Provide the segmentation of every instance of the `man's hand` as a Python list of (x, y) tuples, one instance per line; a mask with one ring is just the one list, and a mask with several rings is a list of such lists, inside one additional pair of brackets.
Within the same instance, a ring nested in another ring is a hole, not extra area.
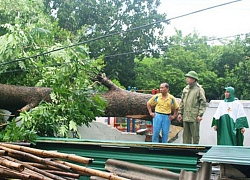
[(177, 119), (180, 123), (182, 120), (182, 114), (179, 114), (177, 118)]
[(169, 118), (171, 121), (175, 119), (177, 117), (174, 115), (170, 115)]
[(200, 116), (199, 117), (198, 115), (197, 120), (199, 123), (202, 119), (202, 117)]
[(152, 112), (151, 111), (150, 116), (154, 118), (155, 117), (155, 113)]

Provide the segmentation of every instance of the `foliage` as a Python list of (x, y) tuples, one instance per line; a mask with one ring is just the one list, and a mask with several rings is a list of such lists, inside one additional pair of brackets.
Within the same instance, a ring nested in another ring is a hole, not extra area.
[(0, 131), (0, 141), (3, 142), (26, 142), (35, 143), (37, 136), (36, 132), (33, 130), (26, 129), (23, 125), (18, 126), (14, 118), (11, 122), (8, 122), (8, 124), (5, 128)]
[[(60, 27), (61, 27), (75, 33), (84, 26), (87, 26), (86, 33), (81, 36), (81, 41), (86, 41), (90, 49), (90, 56), (95, 58), (104, 55), (105, 68), (104, 71), (109, 79), (116, 79), (124, 86), (135, 86), (134, 58), (136, 54), (145, 54), (149, 55), (155, 45), (158, 44), (158, 38), (163, 32), (163, 27), (161, 23), (153, 24), (149, 26), (145, 26), (145, 25), (165, 19), (166, 15), (157, 13), (157, 8), (160, 4), (160, 0), (142, 0), (138, 1), (130, 0), (87, 0), (83, 1), (75, 0), (68, 1), (60, 0), (54, 0), (52, 4), (50, 0), (45, 1), (47, 13), (51, 15), (51, 11), (56, 12), (54, 16), (58, 20)], [(137, 28), (134, 30), (130, 29)]]
[(224, 91), (224, 87), (230, 85), (235, 87), (238, 98), (243, 99), (249, 99), (249, 72), (249, 37), (247, 36), (244, 40), (238, 38), (224, 45), (212, 45), (207, 44), (207, 37), (200, 37), (195, 32), (183, 38), (181, 31), (176, 31), (176, 35), (166, 38), (162, 46), (167, 47), (161, 58), (145, 58), (141, 61), (135, 59), (136, 67), (135, 65), (136, 79), (136, 86), (140, 89), (156, 89), (161, 82), (167, 81), (170, 85), (170, 92), (174, 95), (178, 97), (182, 89), (186, 84), (184, 74), (191, 70), (195, 70), (199, 76), (199, 82), (205, 90), (208, 101), (214, 99), (221, 99)]
[(214, 66), (216, 66), (217, 67), (216, 72), (217, 73), (219, 77), (225, 77), (225, 75), (226, 71), (230, 71), (234, 69), (239, 63), (244, 61), (244, 45), (240, 39), (236, 39), (236, 40), (231, 42), (225, 46), (224, 45), (221, 49), (220, 56), (218, 56), (218, 58), (213, 60)]
[(180, 96), (182, 89), (185, 85), (185, 83), (184, 78), (183, 80), (184, 75), (182, 71), (176, 68), (175, 68), (171, 65), (164, 66), (164, 60), (162, 59), (149, 58), (145, 58), (141, 61), (137, 60), (135, 69), (136, 73), (136, 85), (137, 89), (144, 89), (148, 90), (155, 89), (159, 89), (160, 84), (164, 82), (166, 82), (170, 84), (170, 93), (171, 93), (176, 96)]
[[(1, 79), (1, 83), (29, 86), (41, 86), (53, 88), (52, 98), (54, 103), (46, 103), (42, 102), (38, 107), (27, 113), (21, 115), (24, 123), (24, 127), (34, 130), (40, 135), (47, 136), (68, 136), (72, 130), (74, 136), (80, 137), (77, 134), (77, 126), (84, 124), (88, 125), (97, 116), (101, 116), (104, 111), (105, 103), (98, 95), (94, 95), (91, 79), (103, 69), (103, 60), (99, 59), (90, 59), (88, 55), (89, 51), (87, 46), (83, 44), (78, 44), (78, 46), (72, 46), (72, 44), (78, 42), (79, 35), (85, 33), (85, 29), (81, 29), (74, 34), (60, 28), (56, 22), (51, 22), (48, 16), (42, 13), (43, 6), (36, 6), (36, 2), (21, 1), (30, 5), (22, 9), (18, 9), (22, 15), (29, 12), (33, 12), (32, 16), (36, 16), (36, 22), (27, 18), (23, 19), (14, 18), (13, 22), (0, 25), (5, 28), (5, 32), (0, 38), (0, 63), (3, 63), (0, 73)], [(15, 10), (16, 6), (11, 7), (12, 3), (8, 3), (8, 11)], [(25, 3), (19, 5), (24, 7)], [(4, 20), (10, 21), (8, 18)], [(5, 13), (8, 14), (7, 10)]]
[[(237, 98), (242, 99), (250, 99), (250, 88), (249, 84), (250, 70), (250, 46), (249, 48), (250, 42), (250, 36), (246, 35), (245, 39), (239, 39), (239, 38), (234, 41), (231, 41), (229, 45), (228, 44), (228, 48), (230, 48), (229, 52), (233, 52), (234, 61), (225, 63), (224, 68), (225, 66), (225, 72), (224, 70), (225, 76), (225, 86), (233, 86), (235, 89), (235, 94)], [(233, 65), (231, 64), (234, 63)]]
[(164, 53), (161, 58), (144, 58), (141, 62), (137, 60), (135, 69), (136, 71), (136, 86), (140, 88), (154, 89), (159, 87), (159, 84), (163, 82), (168, 82), (170, 85), (170, 91), (175, 97), (180, 97), (182, 90), (186, 85), (185, 76), (184, 76), (187, 72), (191, 70), (195, 70), (199, 75), (199, 83), (204, 87), (208, 99), (212, 99), (220, 97), (219, 93), (211, 84), (217, 85), (221, 84), (222, 79), (217, 79), (217, 75), (213, 72), (213, 68), (207, 66), (211, 60), (208, 58), (212, 58), (208, 55), (213, 52), (213, 48), (210, 47), (206, 42), (206, 37), (199, 38), (198, 34), (189, 35), (183, 38), (181, 32), (177, 32), (177, 34), (168, 39), (164, 42), (168, 44), (168, 49)]
[[(40, 136), (53, 136), (57, 135), (64, 136), (69, 136), (69, 132), (71, 131), (79, 137), (77, 130), (77, 125), (80, 126), (84, 124), (88, 125), (96, 116), (100, 116), (104, 113), (105, 103), (98, 95), (92, 95), (92, 89), (88, 74), (93, 73), (95, 67), (101, 67), (97, 61), (91, 61), (88, 63), (84, 63), (79, 59), (75, 62), (62, 63), (59, 67), (42, 67), (42, 74), (43, 78), (38, 82), (37, 86), (53, 87), (53, 93), (51, 93), (51, 96), (53, 103), (48, 103), (42, 102), (39, 106), (35, 108), (30, 112), (28, 116), (24, 114), (23, 116), (23, 120), (26, 127), (30, 128), (34, 127)], [(87, 72), (90, 68), (93, 72)], [(64, 54), (62, 57), (66, 57)], [(29, 123), (27, 121), (30, 119)]]

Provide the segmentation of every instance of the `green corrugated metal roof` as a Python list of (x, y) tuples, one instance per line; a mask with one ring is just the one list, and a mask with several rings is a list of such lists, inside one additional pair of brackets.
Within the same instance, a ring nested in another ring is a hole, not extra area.
[(196, 145), (168, 144), (155, 143), (143, 142), (119, 141), (106, 141), (94, 140), (78, 139), (56, 138), (39, 138), (37, 141), (36, 148), (47, 150), (56, 150), (60, 152), (79, 155), (84, 157), (93, 158), (94, 160), (92, 164), (88, 165), (89, 168), (105, 171), (104, 167), (107, 159), (113, 159), (120, 160), (147, 166), (162, 169), (167, 169), (173, 172), (179, 173), (182, 169), (188, 171), (196, 171), (197, 169), (196, 165), (199, 157), (198, 152), (206, 152), (208, 147)]
[(206, 162), (211, 162), (229, 164), (250, 165), (250, 147), (240, 146), (213, 146), (212, 148), (205, 153), (201, 159), (201, 161)]

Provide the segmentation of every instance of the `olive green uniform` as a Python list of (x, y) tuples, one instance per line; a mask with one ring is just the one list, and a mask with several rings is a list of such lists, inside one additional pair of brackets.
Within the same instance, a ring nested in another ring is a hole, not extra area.
[(183, 130), (183, 143), (188, 144), (198, 144), (199, 142), (199, 132), (200, 122), (197, 121), (197, 117), (200, 116), (202, 117), (205, 111), (206, 107), (206, 101), (205, 92), (203, 88), (196, 82), (194, 84), (186, 86), (183, 90), (181, 98), (180, 108), (178, 113), (182, 115), (184, 132)]

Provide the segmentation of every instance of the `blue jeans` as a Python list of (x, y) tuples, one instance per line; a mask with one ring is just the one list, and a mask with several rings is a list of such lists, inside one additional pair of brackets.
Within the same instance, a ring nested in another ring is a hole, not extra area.
[(155, 113), (155, 117), (153, 119), (153, 133), (152, 142), (156, 142), (157, 143), (159, 142), (159, 138), (160, 130), (162, 130), (162, 143), (167, 143), (168, 139), (169, 132), (171, 121), (169, 119), (169, 115), (165, 115), (157, 113)]

